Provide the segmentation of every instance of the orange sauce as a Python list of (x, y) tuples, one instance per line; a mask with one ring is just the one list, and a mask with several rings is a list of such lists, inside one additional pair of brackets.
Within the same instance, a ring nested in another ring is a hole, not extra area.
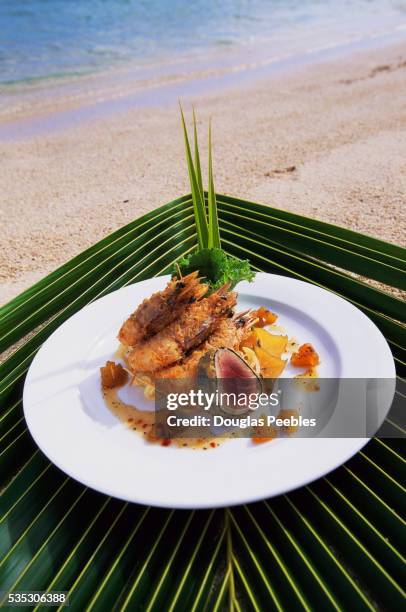
[(173, 445), (178, 447), (205, 450), (219, 446), (220, 440), (216, 439), (202, 438), (175, 438), (167, 439), (155, 437), (155, 415), (154, 411), (148, 411), (140, 410), (134, 406), (125, 403), (118, 397), (117, 388), (108, 388), (102, 387), (103, 396), (107, 407), (118, 419), (130, 429), (143, 437), (147, 442), (167, 446)]

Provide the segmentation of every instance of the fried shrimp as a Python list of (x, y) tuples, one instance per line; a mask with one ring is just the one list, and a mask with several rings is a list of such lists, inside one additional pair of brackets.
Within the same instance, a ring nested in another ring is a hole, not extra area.
[(222, 319), (233, 314), (232, 310), (236, 303), (236, 292), (228, 292), (228, 286), (223, 286), (209, 296), (186, 306), (178, 318), (152, 337), (135, 346), (128, 357), (128, 363), (133, 372), (155, 372), (183, 359), (187, 352), (203, 342), (214, 330)]
[(204, 297), (208, 289), (207, 285), (201, 283), (197, 272), (193, 272), (177, 281), (174, 277), (171, 279), (164, 290), (155, 293), (150, 297), (145, 299), (123, 324), (118, 334), (118, 338), (122, 344), (132, 347), (152, 335), (157, 333), (173, 321), (178, 318), (181, 312), (187, 304), (197, 301)]
[(155, 374), (155, 378), (193, 378), (196, 374), (199, 361), (204, 356), (206, 352), (212, 349), (223, 348), (238, 350), (240, 343), (249, 330), (254, 321), (250, 316), (244, 313), (231, 318), (222, 319), (213, 333), (199, 346), (189, 355), (184, 358), (182, 362), (161, 370)]

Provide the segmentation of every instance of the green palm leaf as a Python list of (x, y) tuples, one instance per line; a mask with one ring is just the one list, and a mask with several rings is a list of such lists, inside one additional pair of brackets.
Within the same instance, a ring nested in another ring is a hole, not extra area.
[(215, 190), (214, 185), (212, 161), (212, 144), (211, 123), (209, 129), (209, 164), (208, 195), (208, 215), (209, 237), (208, 248), (221, 248), (221, 244), (218, 221), (218, 215)]
[(181, 114), (181, 118), (184, 135), (188, 173), (191, 187), (197, 233), (199, 249), (204, 249), (208, 243), (208, 229), (203, 191), (197, 140), (196, 127), (196, 123), (194, 123), (195, 135), (196, 169), (193, 162), (185, 120), (182, 108), (180, 106)]
[[(310, 486), (278, 498), (238, 508), (203, 512), (169, 511), (128, 504), (91, 491), (64, 475), (43, 456), (30, 438), (23, 419), (21, 395), (25, 374), (35, 353), (53, 330), (87, 303), (122, 286), (155, 275), (166, 273), (178, 258), (196, 249), (198, 243), (195, 222), (196, 203), (202, 208), (201, 170), (195, 172), (196, 194), (185, 196), (147, 214), (94, 245), (0, 309), (0, 346), (5, 350), (29, 332), (31, 336), (0, 365), (0, 460), (3, 492), (0, 501), (0, 590), (69, 590), (72, 610), (140, 609), (145, 610), (208, 610), (361, 609), (398, 609), (403, 602), (402, 515), (402, 476), (404, 469), (401, 440), (375, 439), (345, 465)], [(216, 194), (222, 247), (231, 255), (248, 257), (254, 268), (296, 277), (324, 286), (356, 304), (373, 319), (387, 337), (396, 358), (399, 374), (405, 374), (405, 312), (401, 300), (386, 290), (384, 286), (404, 287), (406, 260), (404, 249), (345, 229), (274, 208)], [(204, 196), (209, 213), (215, 187), (209, 179), (209, 191)], [(396, 437), (402, 424), (391, 419), (385, 424)], [(398, 398), (405, 397), (405, 384), (399, 379)], [(361, 279), (375, 279), (384, 285), (379, 289)], [(193, 166), (201, 168), (195, 152)]]
[(195, 169), (200, 196), (203, 200), (203, 195), (204, 191), (203, 187), (203, 183), (201, 167), (199, 149), (198, 144), (197, 127), (197, 123), (195, 111), (193, 107), (193, 120), (194, 142), (194, 159)]

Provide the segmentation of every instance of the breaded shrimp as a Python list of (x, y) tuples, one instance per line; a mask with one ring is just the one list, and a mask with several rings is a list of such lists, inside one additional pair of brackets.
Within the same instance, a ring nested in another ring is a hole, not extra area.
[(219, 348), (226, 348), (238, 350), (240, 344), (245, 335), (249, 330), (254, 320), (244, 314), (232, 318), (221, 319), (215, 331), (199, 346), (179, 363), (155, 373), (155, 379), (162, 378), (192, 378), (196, 376), (198, 363), (208, 350)]
[(228, 286), (224, 286), (209, 296), (187, 306), (178, 318), (158, 333), (145, 341), (135, 346), (128, 357), (128, 363), (133, 372), (155, 372), (181, 360), (187, 352), (205, 340), (214, 330), (222, 318), (233, 315), (232, 309), (236, 303), (236, 292), (228, 292)]
[(157, 333), (178, 317), (187, 304), (202, 299), (208, 290), (208, 285), (201, 284), (198, 272), (193, 272), (179, 280), (173, 278), (168, 282), (167, 286), (164, 290), (157, 292), (150, 297), (145, 299), (123, 324), (118, 335), (118, 339), (125, 345), (132, 347), (143, 340), (152, 335)]

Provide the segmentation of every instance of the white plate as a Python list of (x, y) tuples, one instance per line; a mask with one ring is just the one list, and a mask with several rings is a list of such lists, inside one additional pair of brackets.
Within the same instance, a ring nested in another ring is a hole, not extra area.
[[(88, 305), (69, 319), (44, 343), (32, 363), (24, 387), (24, 412), (28, 427), (35, 441), (48, 458), (67, 474), (88, 486), (109, 495), (134, 502), (171, 508), (200, 508), (226, 506), (275, 496), (306, 484), (333, 470), (351, 457), (367, 442), (367, 438), (329, 439), (283, 439), (255, 446), (247, 439), (229, 440), (213, 450), (204, 451), (148, 444), (136, 433), (128, 429), (111, 414), (104, 404), (100, 388), (99, 367), (112, 357), (117, 347), (116, 334), (122, 322), (143, 298), (164, 287), (167, 276), (147, 280), (118, 290)], [(319, 371), (321, 377), (375, 378), (395, 378), (394, 362), (386, 341), (374, 324), (360, 311), (346, 301), (316, 286), (286, 277), (259, 273), (253, 283), (239, 284), (238, 309), (265, 305), (279, 314), (278, 322), (285, 327), (290, 337), (314, 344), (323, 359)], [(382, 408), (384, 413), (389, 409), (390, 402)]]

